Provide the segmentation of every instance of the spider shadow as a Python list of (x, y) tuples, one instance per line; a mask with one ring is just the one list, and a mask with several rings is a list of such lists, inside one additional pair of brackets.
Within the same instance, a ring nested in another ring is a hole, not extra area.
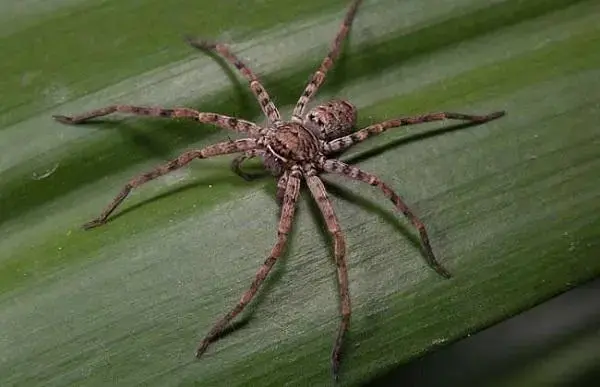
[(197, 50), (203, 53), (215, 61), (225, 74), (231, 83), (234, 89), (234, 93), (236, 100), (236, 104), (239, 108), (239, 112), (230, 112), (234, 116), (239, 116), (247, 119), (251, 119), (259, 116), (259, 114), (256, 107), (258, 103), (255, 98), (250, 92), (249, 86), (243, 85), (239, 77), (226, 60), (212, 50), (195, 48)]
[[(280, 279), (286, 268), (288, 255), (292, 248), (296, 233), (296, 228), (292, 228), (288, 238), (287, 246), (283, 254), (279, 257), (278, 262), (251, 303), (246, 307), (241, 317), (232, 323), (216, 337), (212, 341), (216, 341), (246, 326), (253, 317), (257, 308), (263, 301), (271, 289)], [(421, 251), (420, 240), (414, 235), (400, 222), (399, 217), (384, 209), (379, 205), (329, 181), (324, 180), (329, 193), (348, 201), (356, 204), (362, 208), (381, 217), (386, 222), (397, 230), (416, 247)], [(234, 176), (225, 176), (220, 174), (184, 185), (141, 201), (126, 208), (111, 217), (112, 221), (147, 204), (196, 187), (211, 184), (227, 183), (235, 185), (246, 185), (248, 182)], [(413, 135), (399, 139), (371, 150), (367, 150), (348, 159), (349, 162), (357, 162), (366, 160), (388, 150), (416, 141), (481, 124), (479, 123), (462, 123), (427, 132)], [(330, 246), (330, 255), (333, 256), (333, 247), (331, 241), (331, 237), (327, 231), (326, 224), (318, 207), (314, 200), (308, 200), (309, 210), (316, 220), (323, 241)], [(275, 197), (276, 185), (271, 184), (265, 187), (273, 198)], [(260, 175), (264, 177), (267, 173)], [(280, 208), (278, 203), (276, 208)]]
[[(386, 209), (381, 205), (376, 203), (357, 194), (348, 189), (344, 188), (337, 184), (329, 181), (325, 181), (326, 187), (328, 192), (345, 201), (352, 203), (369, 212), (376, 215), (390, 225), (405, 237), (411, 243), (420, 250), (421, 248), (420, 239), (408, 230), (407, 226), (402, 223), (397, 213), (393, 213)], [(329, 234), (323, 232), (324, 236)], [(319, 217), (322, 218), (319, 212)]]
[(147, 205), (164, 199), (171, 196), (202, 186), (215, 185), (225, 183), (235, 186), (245, 186), (244, 182), (239, 180), (234, 176), (227, 176), (219, 173), (185, 184), (158, 194), (146, 199), (141, 200), (111, 215), (108, 221), (109, 223), (131, 212), (133, 212)]
[[(118, 120), (104, 117), (78, 123), (77, 126), (83, 127), (88, 126), (101, 131), (117, 132), (120, 138), (119, 144), (127, 144), (123, 147), (132, 148), (139, 151), (147, 157), (154, 157), (167, 160), (170, 156), (171, 148), (167, 141), (159, 141), (156, 137), (156, 133), (159, 133), (159, 126), (162, 121), (163, 127), (173, 122), (162, 119), (154, 120), (132, 115), (118, 116)], [(168, 131), (169, 135), (175, 137), (181, 134), (176, 131), (180, 128), (175, 125)], [(140, 118), (144, 121), (143, 124), (148, 129), (141, 129), (135, 125), (141, 121)]]
[[(296, 229), (293, 227), (289, 233), (284, 252), (281, 254), (272, 270), (264, 281), (261, 287), (251, 302), (245, 308), (240, 317), (231, 323), (219, 334), (211, 341), (211, 344), (245, 327), (253, 318), (258, 308), (264, 301), (270, 291), (280, 280), (287, 267), (289, 253), (293, 248), (296, 233)], [(276, 186), (269, 185), (266, 189), (272, 197), (275, 197), (276, 191)], [(280, 218), (280, 205), (274, 202), (277, 206), (278, 211), (277, 220)], [(298, 211), (295, 212), (297, 217)]]
[[(431, 269), (435, 269), (427, 259), (422, 247), (420, 238), (416, 235), (409, 231), (410, 226), (405, 225), (400, 221), (401, 217), (397, 212), (393, 213), (377, 204), (328, 181), (326, 183), (329, 192), (345, 200), (356, 204), (365, 210), (377, 215), (403, 235), (411, 244), (419, 250), (424, 261)], [(351, 164), (359, 163), (392, 149), (410, 144), (410, 143), (445, 134), (490, 122), (485, 122), (465, 122), (447, 126), (421, 133), (409, 135), (371, 149), (363, 151), (344, 159), (344, 162)]]
[[(401, 220), (403, 217), (398, 214), (387, 209), (336, 184), (324, 179), (323, 180), (328, 192), (346, 201), (354, 203), (363, 209), (378, 216), (400, 233), (415, 247), (419, 250), (426, 264), (431, 267), (422, 248), (420, 238), (409, 230), (411, 229), (410, 225), (405, 225)], [(375, 148), (366, 150), (344, 159), (344, 162), (352, 164), (367, 160), (387, 151), (418, 141), (445, 134), (488, 123), (489, 121), (484, 122), (465, 122), (447, 126), (421, 133), (409, 135), (379, 146)], [(330, 254), (333, 254), (331, 239), (320, 211), (314, 200), (309, 200), (309, 209), (319, 225), (320, 234), (323, 241), (329, 245), (331, 250)], [(263, 170), (258, 173), (254, 167), (251, 171), (252, 179), (257, 179), (270, 175)], [(269, 186), (269, 191), (272, 191), (274, 197), (275, 188)], [(334, 155), (337, 156), (343, 155), (343, 153)]]
[[(318, 91), (324, 90), (331, 92), (335, 92), (343, 88), (349, 77), (350, 64), (349, 63), (350, 53), (354, 51), (350, 49), (352, 46), (352, 34), (350, 33), (346, 38), (341, 51), (333, 66), (329, 71), (327, 75), (326, 88), (322, 84), (322, 88)], [(314, 73), (314, 70), (311, 74), (311, 77)]]
[[(162, 117), (145, 117), (128, 114), (120, 115), (118, 120), (105, 117), (100, 117), (87, 121), (76, 124), (83, 127), (88, 126), (103, 130), (117, 131), (125, 143), (132, 144), (146, 155), (162, 159), (171, 159), (173, 150), (190, 143), (196, 142), (216, 133), (221, 130), (206, 124), (202, 124), (202, 130), (198, 130), (198, 122), (190, 120), (172, 119), (166, 119)], [(254, 98), (250, 93), (249, 88), (242, 84), (238, 76), (223, 58), (209, 50), (198, 50), (213, 59), (222, 70), (230, 81), (234, 89), (234, 93), (227, 92), (222, 98), (233, 102), (226, 102), (210, 103), (198, 111), (219, 111), (221, 106), (225, 103), (229, 106), (236, 106), (231, 116), (238, 116), (249, 119), (261, 116)]]
[[(183, 145), (199, 141), (217, 132), (216, 128), (207, 127), (200, 131), (198, 129), (198, 123), (193, 121), (176, 120), (152, 117), (144, 117), (125, 115), (117, 119), (97, 118), (92, 121), (88, 121), (77, 124), (79, 126), (89, 126), (101, 131), (117, 132), (120, 138), (117, 146), (130, 151), (134, 160), (154, 158), (158, 159), (157, 163), (163, 163), (175, 157), (173, 151)], [(111, 171), (115, 171), (114, 167)]]
[[(257, 307), (261, 304), (271, 288), (278, 282), (285, 270), (288, 255), (292, 248), (295, 232), (293, 228), (289, 234), (286, 248), (279, 258), (277, 263), (250, 304), (247, 305), (242, 314), (237, 320), (233, 322), (216, 337), (210, 343), (214, 342), (242, 328), (248, 324), (252, 318), (255, 312)], [(222, 183), (226, 183), (237, 186), (247, 186), (248, 182), (234, 175), (213, 174), (213, 175), (178, 187), (137, 202), (112, 215), (109, 219), (109, 223), (114, 221), (121, 217), (152, 203), (166, 198), (201, 186), (214, 185)], [(275, 187), (272, 190), (272, 196), (275, 197)]]
[(467, 122), (459, 123), (435, 129), (420, 133), (414, 134), (404, 137), (399, 138), (390, 142), (380, 145), (374, 148), (362, 151), (342, 160), (346, 163), (352, 163), (352, 164), (367, 160), (373, 157), (392, 149), (412, 143), (441, 135), (489, 123), (494, 120), (482, 122)]

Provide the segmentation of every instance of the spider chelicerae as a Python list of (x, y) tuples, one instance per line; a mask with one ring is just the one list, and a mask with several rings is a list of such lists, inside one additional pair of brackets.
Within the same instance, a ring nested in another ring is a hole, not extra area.
[(451, 276), (435, 259), (424, 224), (392, 189), (375, 175), (331, 157), (370, 137), (392, 128), (447, 119), (464, 120), (476, 123), (486, 122), (504, 115), (503, 110), (482, 116), (447, 112), (442, 112), (392, 119), (371, 125), (354, 132), (357, 110), (349, 101), (333, 100), (316, 107), (305, 114), (306, 106), (323, 83), (328, 71), (333, 65), (347, 36), (361, 0), (353, 0), (327, 55), (306, 86), (294, 109), (289, 121), (282, 120), (279, 112), (254, 72), (231, 52), (228, 46), (222, 43), (186, 38), (191, 45), (202, 50), (214, 52), (236, 67), (249, 82), (250, 87), (268, 121), (264, 127), (245, 120), (215, 113), (201, 112), (187, 108), (142, 107), (129, 105), (113, 105), (73, 116), (53, 116), (57, 121), (67, 124), (78, 124), (94, 118), (118, 112), (144, 116), (191, 119), (248, 135), (250, 137), (215, 144), (199, 149), (187, 151), (169, 162), (130, 180), (98, 217), (82, 226), (87, 229), (102, 225), (134, 188), (184, 166), (196, 159), (202, 159), (220, 155), (244, 152), (232, 161), (232, 167), (240, 176), (248, 178), (239, 167), (244, 160), (254, 157), (262, 158), (265, 168), (278, 177), (276, 197), (281, 207), (276, 242), (269, 255), (257, 272), (249, 288), (233, 308), (217, 321), (198, 346), (195, 356), (200, 357), (212, 342), (217, 340), (232, 321), (252, 300), (284, 249), (292, 224), (302, 181), (306, 183), (322, 214), (334, 244), (334, 253), (340, 296), (341, 318), (331, 357), (333, 377), (337, 378), (340, 362), (343, 339), (348, 329), (351, 315), (351, 305), (348, 287), (345, 240), (331, 202), (319, 174), (323, 172), (333, 173), (377, 187), (413, 225), (418, 231), (426, 260), (436, 272), (445, 277)]

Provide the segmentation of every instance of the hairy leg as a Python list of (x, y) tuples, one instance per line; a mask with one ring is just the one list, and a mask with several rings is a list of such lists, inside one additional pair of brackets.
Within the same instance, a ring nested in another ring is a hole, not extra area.
[(277, 237), (277, 241), (269, 256), (257, 272), (255, 277), (249, 289), (244, 293), (239, 301), (227, 314), (217, 321), (207, 335), (203, 338), (198, 347), (196, 354), (197, 358), (201, 356), (212, 342), (215, 341), (232, 320), (243, 311), (246, 306), (251, 302), (277, 260), (282, 255), (287, 239), (287, 237), (291, 229), (297, 200), (299, 195), (300, 183), (300, 172), (296, 170), (291, 173), (287, 183), (278, 229)]
[(309, 189), (325, 219), (327, 228), (333, 239), (334, 243), (334, 252), (340, 296), (341, 319), (336, 340), (333, 348), (331, 361), (333, 377), (337, 380), (341, 357), (341, 352), (343, 341), (345, 334), (348, 330), (351, 316), (351, 304), (349, 292), (348, 277), (345, 252), (345, 241), (331, 202), (327, 195), (324, 185), (318, 176), (314, 175), (308, 175), (306, 179)]
[(271, 99), (266, 90), (263, 86), (254, 72), (235, 55), (231, 51), (226, 44), (196, 39), (190, 37), (186, 37), (187, 42), (194, 47), (203, 50), (215, 52), (225, 59), (239, 70), (244, 77), (249, 81), (249, 86), (256, 97), (259, 104), (263, 112), (270, 122), (276, 122), (281, 120), (280, 114)]
[(289, 172), (286, 170), (281, 176), (278, 180), (277, 184), (276, 199), (277, 203), (281, 205), (282, 205), (284, 201), (286, 188), (288, 183), (289, 176)]
[(143, 116), (162, 117), (175, 119), (178, 118), (189, 118), (204, 123), (212, 124), (219, 127), (250, 135), (254, 137), (260, 136), (265, 129), (249, 121), (214, 113), (199, 112), (195, 110), (187, 108), (144, 107), (128, 105), (111, 105), (102, 108), (71, 116), (57, 115), (52, 116), (54, 119), (64, 124), (81, 124), (91, 119), (111, 114), (117, 112)]
[(432, 113), (418, 116), (393, 119), (374, 124), (349, 135), (333, 140), (326, 144), (324, 150), (325, 154), (340, 152), (358, 143), (363, 141), (372, 136), (380, 134), (389, 129), (393, 128), (449, 119), (458, 120), (462, 120), (479, 123), (487, 122), (498, 118), (504, 115), (504, 110), (481, 116), (477, 115), (470, 115), (459, 113), (446, 112)]
[(406, 218), (412, 223), (419, 233), (421, 241), (425, 254), (428, 263), (437, 273), (446, 278), (451, 278), (450, 274), (437, 260), (433, 252), (430, 244), (429, 237), (424, 224), (408, 207), (404, 202), (400, 196), (395, 193), (392, 189), (375, 175), (365, 172), (354, 166), (346, 164), (338, 160), (332, 159), (328, 159), (323, 163), (322, 167), (325, 171), (342, 175), (351, 179), (367, 183), (370, 185), (378, 187), (383, 193), (387, 197), (391, 200), (399, 211), (403, 213)]
[(227, 154), (249, 150), (256, 146), (256, 140), (252, 139), (241, 139), (235, 141), (219, 143), (204, 148), (200, 150), (194, 150), (183, 153), (177, 158), (148, 172), (131, 179), (105, 209), (100, 216), (85, 224), (82, 228), (87, 229), (99, 226), (105, 223), (110, 215), (126, 198), (132, 189), (136, 188), (149, 181), (157, 178), (186, 165), (194, 159), (201, 159), (219, 155)]
[(330, 50), (325, 58), (306, 86), (304, 91), (297, 103), (292, 114), (292, 119), (298, 122), (302, 122), (303, 113), (306, 106), (323, 83), (327, 73), (338, 57), (343, 43), (347, 36), (359, 6), (362, 0), (354, 0), (347, 12), (338, 32), (331, 46)]

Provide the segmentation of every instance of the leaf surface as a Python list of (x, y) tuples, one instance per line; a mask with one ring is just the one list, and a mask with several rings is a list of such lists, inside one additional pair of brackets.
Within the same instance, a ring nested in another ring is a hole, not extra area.
[[(325, 54), (348, 2), (273, 0), (245, 3), (223, 0), (216, 5), (205, 1), (32, 1), (1, 4), (0, 155), (0, 379), (3, 385), (274, 385), (329, 385), (329, 356), (338, 321), (338, 298), (330, 242), (317, 211), (304, 192), (288, 249), (238, 329), (212, 346), (200, 362), (192, 356), (197, 342), (222, 314), (237, 301), (274, 243), (278, 211), (274, 198), (275, 182), (270, 176), (248, 184), (229, 170), (230, 156), (201, 161), (136, 190), (106, 226), (85, 232), (79, 226), (97, 215), (127, 180), (191, 148), (198, 148), (236, 135), (194, 123), (119, 116), (73, 128), (52, 121), (50, 115), (76, 113), (117, 102), (145, 105), (186, 106), (264, 122), (244, 80), (209, 56), (188, 47), (179, 37), (185, 33), (232, 42), (235, 50), (259, 74), (282, 112), (288, 115), (309, 76)], [(600, 31), (598, 2), (557, 0), (501, 1), (364, 1), (342, 57), (315, 101), (346, 97), (359, 107), (359, 127), (393, 117), (443, 110), (477, 114), (506, 109), (508, 116), (481, 126), (462, 127), (438, 123), (392, 131), (354, 147), (341, 158), (374, 173), (394, 187), (427, 224), (437, 256), (455, 277), (442, 280), (425, 263), (414, 231), (373, 188), (330, 175), (325, 178), (347, 239), (353, 318), (342, 368), (343, 383), (362, 382), (391, 366), (500, 321), (600, 273), (600, 156)]]

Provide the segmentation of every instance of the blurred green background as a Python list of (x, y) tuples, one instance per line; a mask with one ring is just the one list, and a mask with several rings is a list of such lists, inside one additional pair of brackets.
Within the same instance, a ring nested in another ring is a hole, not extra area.
[[(0, 383), (9, 386), (56, 385), (329, 385), (329, 356), (338, 321), (338, 298), (330, 243), (314, 205), (303, 196), (288, 250), (243, 321), (242, 327), (212, 346), (200, 362), (192, 356), (198, 340), (240, 296), (275, 241), (277, 214), (274, 179), (267, 177), (248, 184), (230, 171), (231, 156), (201, 161), (136, 190), (107, 226), (84, 233), (78, 226), (96, 216), (128, 179), (189, 149), (228, 139), (233, 134), (195, 123), (117, 116), (78, 128), (52, 122), (50, 115), (75, 113), (117, 102), (145, 105), (186, 106), (264, 122), (244, 81), (210, 57), (187, 46), (180, 37), (186, 33), (233, 43), (234, 50), (259, 74), (282, 112), (287, 115), (332, 40), (349, 1), (235, 1), (81, 0), (1, 1), (0, 7)], [(521, 1), (364, 0), (342, 57), (315, 102), (347, 97), (359, 107), (359, 126), (393, 117), (439, 110), (480, 113), (506, 109), (509, 116), (482, 126), (463, 128), (438, 123), (392, 131), (355, 147), (341, 158), (376, 173), (397, 190), (428, 225), (434, 250), (455, 278), (445, 281), (426, 266), (413, 229), (395, 213), (386, 199), (372, 188), (335, 177), (326, 178), (348, 242), (353, 318), (342, 367), (342, 384), (362, 383), (391, 367), (527, 309), (600, 273), (600, 131), (600, 34), (598, 1), (537, 0)]]

